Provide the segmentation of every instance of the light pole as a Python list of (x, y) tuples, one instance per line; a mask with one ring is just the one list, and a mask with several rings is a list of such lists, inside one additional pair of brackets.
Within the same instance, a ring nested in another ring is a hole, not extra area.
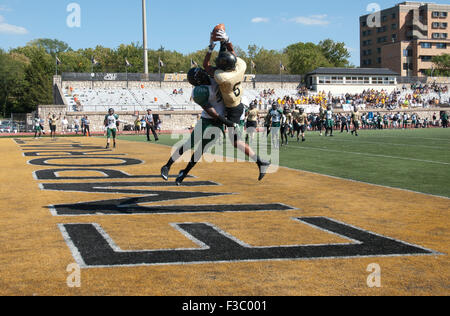
[(148, 67), (148, 56), (147, 37), (147, 25), (146, 6), (146, 0), (142, 0), (142, 6), (143, 26), (143, 38), (144, 58), (144, 71), (145, 75), (148, 75), (149, 72)]

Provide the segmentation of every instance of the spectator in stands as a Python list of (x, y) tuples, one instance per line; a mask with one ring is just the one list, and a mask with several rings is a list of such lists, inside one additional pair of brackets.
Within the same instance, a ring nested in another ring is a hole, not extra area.
[(146, 126), (147, 137), (147, 141), (151, 142), (150, 135), (150, 131), (151, 131), (155, 139), (155, 141), (159, 141), (159, 139), (155, 129), (155, 122), (153, 116), (152, 110), (150, 109), (147, 110), (147, 115), (145, 116)]

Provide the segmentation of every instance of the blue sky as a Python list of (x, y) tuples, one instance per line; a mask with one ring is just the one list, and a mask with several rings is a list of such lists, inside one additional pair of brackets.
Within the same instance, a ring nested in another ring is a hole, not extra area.
[[(352, 55), (351, 62), (359, 67), (359, 39), (358, 16), (369, 13), (365, 10), (371, 2), (377, 2), (382, 9), (391, 7), (400, 1), (369, 1), (349, 0), (345, 1), (323, 0), (308, 1), (300, 0), (228, 0), (224, 1), (212, 0), (173, 0), (169, 1), (155, 0), (147, 0), (149, 48), (156, 49), (162, 45), (167, 49), (188, 53), (206, 47), (209, 41), (209, 34), (215, 24), (224, 23), (233, 42), (245, 50), (250, 43), (270, 49), (280, 49), (297, 42), (317, 42), (327, 38), (345, 42)], [(142, 42), (141, 9), (141, 0), (130, 0), (126, 1), (106, 0), (0, 0), (0, 48), (7, 49), (23, 45), (35, 38), (55, 38), (65, 41), (74, 49), (92, 47), (99, 45), (113, 48), (122, 43)], [(81, 28), (68, 28), (66, 21), (69, 14), (66, 6), (75, 2), (81, 7)], [(448, 2), (438, 0), (434, 3), (444, 3)]]

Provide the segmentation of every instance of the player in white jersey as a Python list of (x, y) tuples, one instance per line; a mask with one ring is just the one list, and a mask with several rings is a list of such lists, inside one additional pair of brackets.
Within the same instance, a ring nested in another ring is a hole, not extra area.
[(326, 131), (325, 136), (328, 136), (328, 133), (330, 133), (330, 137), (333, 137), (333, 129), (334, 125), (333, 116), (333, 111), (331, 106), (328, 106), (326, 111), (325, 112), (326, 124), (325, 122)]
[[(205, 69), (209, 75), (214, 77), (220, 88), (224, 101), (226, 109), (226, 118), (238, 126), (245, 120), (245, 107), (242, 103), (243, 89), (242, 85), (247, 67), (245, 61), (238, 57), (235, 52), (233, 46), (224, 30), (220, 30), (217, 34), (211, 34), (210, 44), (209, 49), (203, 64)], [(229, 134), (231, 140), (235, 148), (239, 149), (257, 163), (260, 172), (259, 181), (263, 179), (271, 163), (262, 160), (241, 138), (240, 129), (235, 127)], [(221, 42), (220, 52), (216, 60), (216, 67), (211, 66), (210, 61), (212, 53), (216, 45), (214, 42), (214, 37)]]
[(117, 128), (119, 120), (119, 116), (118, 115), (114, 113), (114, 109), (110, 108), (112, 109), (109, 109), (108, 113), (105, 117), (104, 123), (105, 127), (107, 130), (107, 144), (106, 149), (110, 149), (110, 144), (111, 136), (113, 139), (113, 144), (114, 148), (116, 148), (116, 144)]

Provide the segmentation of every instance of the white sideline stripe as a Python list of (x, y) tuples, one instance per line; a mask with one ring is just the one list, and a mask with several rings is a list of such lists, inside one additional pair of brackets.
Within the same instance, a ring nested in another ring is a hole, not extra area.
[[(403, 138), (410, 139), (419, 139), (430, 140), (434, 140), (441, 141), (450, 142), (450, 140), (445, 138), (429, 138), (417, 137), (407, 136)], [(378, 136), (376, 137), (383, 138), (400, 138), (403, 136)]]
[[(421, 145), (407, 144), (391, 143), (379, 142), (359, 141), (358, 139), (357, 143), (360, 144), (368, 144), (387, 145), (401, 146), (416, 147), (420, 147), (434, 149), (442, 150), (443, 148), (444, 147), (440, 147)], [(333, 142), (337, 142), (335, 141), (342, 142), (350, 142), (355, 143), (355, 141), (354, 140), (342, 139), (333, 139)]]
[(450, 165), (450, 163), (433, 161), (429, 160), (424, 160), (411, 158), (394, 156), (381, 155), (375, 154), (371, 154), (356, 152), (341, 151), (337, 150), (328, 149), (312, 147), (307, 147), (305, 146), (299, 147), (287, 145), (286, 147), (297, 149), (306, 149), (323, 151), (341, 153), (342, 153), (367, 156), (371, 157), (375, 157), (392, 159), (396, 159), (414, 161), (428, 163), (447, 165)]

